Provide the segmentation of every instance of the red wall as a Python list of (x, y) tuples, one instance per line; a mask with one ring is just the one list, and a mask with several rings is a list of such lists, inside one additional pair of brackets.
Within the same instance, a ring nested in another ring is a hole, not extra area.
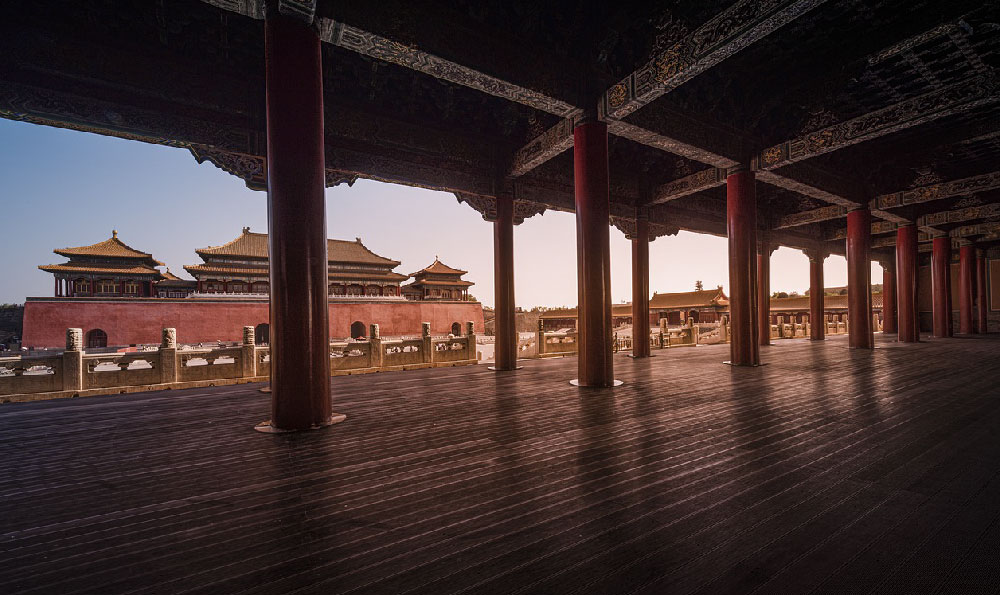
[[(65, 346), (66, 328), (82, 328), (85, 335), (90, 329), (99, 328), (108, 334), (108, 345), (159, 344), (162, 327), (176, 327), (178, 342), (189, 343), (242, 340), (242, 327), (268, 323), (268, 302), (200, 299), (122, 299), (106, 300), (94, 298), (28, 298), (24, 310), (23, 346), (61, 348)], [(478, 302), (405, 302), (389, 303), (333, 303), (329, 304), (330, 320), (330, 336), (334, 338), (350, 337), (350, 324), (358, 320), (366, 325), (378, 323), (382, 335), (420, 335), (422, 322), (430, 322), (432, 334), (448, 334), (454, 321), (462, 324), (464, 334), (465, 321), (473, 321), (476, 333), (482, 334), (484, 329), (482, 307)]]

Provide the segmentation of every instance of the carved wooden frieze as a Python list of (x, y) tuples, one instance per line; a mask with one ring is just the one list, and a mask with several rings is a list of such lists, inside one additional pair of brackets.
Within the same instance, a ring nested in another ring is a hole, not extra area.
[(992, 222), (990, 223), (983, 223), (963, 226), (950, 230), (949, 235), (954, 238), (962, 238), (976, 236), (986, 236), (1000, 233), (1000, 222)]
[(844, 207), (854, 207), (857, 203), (845, 197), (819, 188), (810, 184), (805, 183), (779, 173), (771, 171), (762, 170), (756, 172), (756, 179), (765, 183), (801, 194), (808, 197), (817, 199), (823, 202)]
[(969, 194), (1000, 188), (1000, 171), (990, 173), (912, 189), (878, 196), (872, 202), (873, 208), (885, 209), (929, 202), (940, 199)]
[(653, 205), (671, 201), (705, 190), (725, 185), (728, 170), (724, 168), (717, 168), (713, 167), (658, 186), (653, 193), (653, 198), (648, 204)]
[(325, 170), (325, 187), (335, 187), (341, 184), (347, 184), (350, 188), (356, 182), (359, 176), (330, 169)]
[(845, 217), (848, 211), (847, 207), (836, 205), (832, 205), (812, 210), (794, 213), (780, 217), (773, 227), (776, 229), (782, 229), (825, 221)]
[(623, 118), (694, 77), (735, 54), (825, 1), (821, 0), (739, 0), (676, 44), (655, 56), (650, 61), (605, 92), (600, 100), (599, 112), (613, 118)]
[(223, 10), (236, 13), (256, 19), (264, 19), (264, 13), (263, 0), (202, 0), (202, 1), (215, 6)]
[(539, 136), (535, 138), (515, 154), (509, 176), (515, 177), (523, 175), (569, 149), (573, 146), (574, 139), (573, 132), (576, 122), (576, 118), (565, 118)]
[(563, 117), (570, 117), (578, 114), (581, 110), (566, 102), (483, 73), (403, 44), (331, 19), (321, 18), (317, 20), (321, 39), (326, 42), (382, 61), (395, 64), (444, 80)]
[(918, 218), (917, 223), (920, 226), (929, 226), (970, 221), (977, 219), (983, 219), (1000, 215), (1000, 204), (989, 204), (930, 214)]
[[(891, 233), (895, 232), (898, 227), (898, 223), (891, 221), (874, 221), (871, 225), (871, 235), (877, 235)], [(842, 227), (825, 237), (828, 240), (842, 240), (846, 239), (847, 233), (846, 228)]]
[(608, 118), (607, 121), (609, 133), (631, 140), (637, 143), (659, 149), (685, 158), (721, 168), (726, 168), (736, 166), (737, 162), (729, 158), (665, 135), (661, 134), (618, 120)]
[(754, 169), (768, 170), (783, 166), (922, 124), (993, 102), (998, 100), (998, 84), (995, 76), (981, 75), (969, 79), (823, 129), (765, 149), (754, 158)]

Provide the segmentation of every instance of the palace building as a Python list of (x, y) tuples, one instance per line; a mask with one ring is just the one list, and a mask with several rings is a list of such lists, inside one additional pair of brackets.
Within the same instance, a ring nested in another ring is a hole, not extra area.
[(92, 245), (57, 249), (52, 252), (69, 259), (67, 263), (38, 266), (41, 270), (52, 273), (55, 279), (55, 297), (153, 297), (155, 284), (166, 277), (155, 267), (164, 266), (149, 254), (133, 249), (118, 238), (117, 230), (113, 230), (111, 238)]
[[(252, 233), (248, 227), (244, 227), (240, 236), (221, 246), (195, 250), (205, 263), (183, 267), (197, 280), (197, 292), (211, 294), (254, 294), (265, 296), (269, 293), (269, 269), (268, 234)], [(327, 239), (328, 265), (328, 294), (334, 297), (400, 297), (400, 283), (408, 278), (392, 270), (401, 263), (376, 254), (363, 245), (360, 237), (353, 241)]]
[(432, 264), (410, 275), (415, 280), (402, 288), (403, 296), (410, 300), (464, 300), (468, 298), (468, 287), (475, 284), (460, 278), (469, 271), (451, 268), (436, 258)]

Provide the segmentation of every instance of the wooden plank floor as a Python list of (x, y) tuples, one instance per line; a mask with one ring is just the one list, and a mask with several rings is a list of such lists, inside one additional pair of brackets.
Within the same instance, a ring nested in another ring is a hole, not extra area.
[(614, 390), (574, 389), (576, 359), (527, 361), (517, 373), (494, 374), (482, 366), (334, 378), (335, 410), (349, 414), (347, 422), (319, 432), (274, 436), (250, 430), (268, 411), (267, 397), (251, 385), (0, 406), (0, 593), (255, 593), (545, 593), (994, 593), (1000, 563), (1000, 338), (963, 338), (905, 345), (882, 341), (874, 352), (854, 352), (840, 336), (824, 342), (784, 341), (762, 350), (767, 367), (730, 369), (726, 345), (672, 350), (644, 362), (616, 356), (616, 375), (627, 384)]

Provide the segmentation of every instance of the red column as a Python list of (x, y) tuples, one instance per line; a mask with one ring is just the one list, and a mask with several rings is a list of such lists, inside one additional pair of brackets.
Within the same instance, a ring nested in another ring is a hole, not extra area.
[(496, 208), (497, 218), (494, 224), (494, 264), (495, 286), (495, 364), (493, 368), (498, 371), (512, 370), (516, 369), (517, 351), (517, 337), (515, 311), (513, 245), (513, 199), (509, 196), (496, 196)]
[(59, 281), (58, 277), (54, 277), (54, 297), (59, 297)]
[(637, 216), (636, 223), (636, 233), (632, 240), (632, 311), (633, 357), (637, 358), (650, 357), (649, 287), (649, 243), (648, 220), (645, 216)]
[(896, 265), (895, 258), (881, 262), (883, 269), (883, 290), (882, 294), (883, 310), (883, 333), (897, 333), (898, 331), (896, 275), (895, 270)]
[(583, 386), (608, 387), (614, 385), (612, 354), (612, 326), (610, 293), (609, 202), (609, 187), (607, 133), (606, 123), (594, 119), (586, 119), (574, 129), (574, 162), (577, 235), (578, 291), (578, 385)]
[(960, 249), (959, 299), (959, 314), (960, 327), (959, 332), (965, 334), (973, 334), (977, 333), (973, 318), (973, 299), (975, 283), (974, 278), (976, 264), (975, 259), (975, 248), (971, 245), (962, 245)]
[(985, 252), (981, 249), (976, 249), (976, 294), (978, 318), (977, 323), (978, 332), (985, 335), (988, 331), (988, 314), (987, 291), (986, 287), (987, 277)]
[(727, 176), (727, 230), (729, 251), (730, 307), (731, 337), (731, 364), (741, 366), (759, 366), (758, 325), (756, 317), (756, 219), (755, 178), (753, 171), (741, 168)]
[(324, 184), (324, 131), (320, 40), (314, 28), (300, 21), (271, 13), (265, 20), (268, 213), (270, 262), (270, 343), (272, 403), (270, 420), (257, 427), (264, 431), (302, 430), (319, 427), (344, 418), (331, 415), (327, 280), (328, 272)]
[(758, 243), (757, 262), (757, 306), (758, 328), (758, 342), (760, 346), (770, 345), (771, 318), (770, 309), (770, 258), (772, 251), (769, 241), (763, 240)]
[(933, 333), (935, 337), (952, 337), (951, 324), (952, 312), (950, 280), (951, 241), (949, 237), (935, 237), (933, 240), (932, 265)]
[(850, 348), (859, 348), (870, 349), (874, 347), (874, 341), (872, 325), (870, 253), (871, 235), (871, 214), (866, 206), (847, 213), (847, 235), (846, 252), (848, 264), (848, 322), (849, 342)]
[(810, 268), (810, 340), (825, 340), (825, 291), (823, 274), (824, 274), (823, 266), (826, 254), (818, 250), (809, 254)]
[(907, 225), (897, 228), (896, 253), (898, 337), (899, 342), (919, 342), (920, 338), (917, 301), (918, 291), (918, 252), (917, 243), (918, 235), (915, 225)]

